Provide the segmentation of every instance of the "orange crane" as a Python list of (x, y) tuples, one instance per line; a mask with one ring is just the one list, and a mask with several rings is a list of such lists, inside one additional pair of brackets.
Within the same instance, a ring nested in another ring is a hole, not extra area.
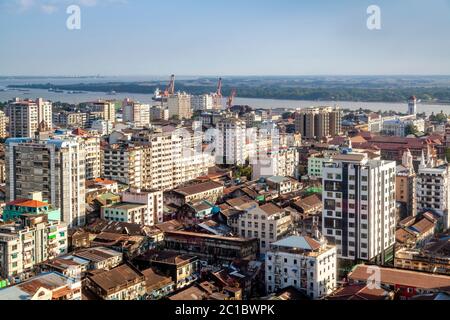
[(164, 92), (164, 97), (168, 97), (169, 95), (173, 95), (175, 92), (175, 75), (171, 75), (171, 79), (169, 84), (166, 88)]
[(229, 97), (228, 96), (227, 105), (228, 109), (229, 109), (233, 106), (234, 98), (236, 97), (237, 91), (237, 90), (233, 88)]

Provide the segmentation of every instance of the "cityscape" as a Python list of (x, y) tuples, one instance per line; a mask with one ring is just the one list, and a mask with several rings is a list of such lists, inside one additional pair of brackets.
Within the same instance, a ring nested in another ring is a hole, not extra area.
[[(75, 76), (71, 68), (57, 75), (45, 66), (51, 61), (44, 60), (40, 73), (23, 73), (22, 56), (16, 59), (7, 50), (1, 54), (0, 97), (0, 300), (99, 300), (263, 302), (268, 305), (277, 301), (349, 301), (450, 300), (450, 75), (415, 75), (407, 69), (399, 75), (339, 76), (309, 75), (246, 76), (246, 72), (229, 77), (227, 69), (217, 75), (179, 76), (171, 71), (164, 76), (102, 76), (102, 61), (95, 70), (96, 52), (85, 76)], [(83, 32), (90, 27), (89, 12), (114, 5), (113, 10), (128, 10), (127, 1), (93, 1), (89, 7), (78, 1), (68, 8), (67, 32)], [(67, 16), (54, 1), (16, 2), (22, 5), (16, 15)], [(382, 32), (377, 6), (362, 5), (361, 20), (366, 32)], [(450, 74), (447, 56), (442, 59), (442, 71)], [(77, 14), (88, 15), (82, 25)], [(180, 314), (190, 315), (184, 304)], [(0, 3), (6, 11), (14, 7)]]

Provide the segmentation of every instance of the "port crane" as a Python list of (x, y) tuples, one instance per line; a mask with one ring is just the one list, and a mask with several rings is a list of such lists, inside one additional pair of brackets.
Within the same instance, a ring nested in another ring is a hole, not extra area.
[(175, 75), (173, 74), (172, 73), (171, 78), (169, 85), (166, 88), (164, 92), (164, 97), (167, 97), (174, 94), (175, 92)]

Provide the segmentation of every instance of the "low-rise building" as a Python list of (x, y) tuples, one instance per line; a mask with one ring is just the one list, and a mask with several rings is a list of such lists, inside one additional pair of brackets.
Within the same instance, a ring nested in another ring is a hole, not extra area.
[(6, 277), (19, 276), (25, 273), (32, 271), (35, 265), (63, 254), (67, 253), (67, 226), (57, 221), (48, 221), (46, 215), (25, 214), (20, 216), (20, 222), (0, 225), (0, 276)]
[(450, 275), (450, 239), (444, 239), (431, 242), (421, 249), (411, 249), (405, 248), (396, 252), (395, 259), (395, 267), (405, 269), (441, 274)]
[(238, 235), (244, 238), (255, 238), (259, 239), (260, 253), (265, 253), (270, 244), (288, 235), (291, 230), (292, 224), (292, 218), (289, 212), (271, 203), (260, 206), (257, 204), (241, 207), (244, 210), (234, 219), (230, 220), (230, 226), (236, 230)]
[(42, 301), (47, 300), (82, 300), (81, 289), (81, 281), (66, 277), (56, 272), (42, 274), (28, 280), (13, 286), (0, 290), (0, 300), (38, 300)]
[(232, 262), (236, 260), (252, 260), (256, 259), (259, 252), (258, 240), (256, 238), (250, 239), (218, 236), (202, 233), (198, 233), (182, 231), (167, 231), (165, 234), (165, 239), (164, 241), (166, 249), (180, 253), (185, 253), (195, 255), (203, 262), (211, 265)]
[(101, 218), (109, 221), (124, 222), (136, 224), (147, 225), (153, 224), (153, 219), (152, 219), (151, 223), (149, 218), (153, 218), (148, 216), (148, 209), (146, 205), (142, 204), (124, 203), (120, 203), (105, 207), (102, 207), (101, 212)]
[(220, 183), (212, 181), (192, 185), (176, 189), (173, 191), (165, 194), (165, 202), (167, 203), (176, 205), (180, 207), (187, 203), (191, 203), (196, 202), (202, 200), (206, 200), (214, 205), (220, 197), (222, 197), (224, 190), (224, 186)]
[(90, 291), (103, 300), (143, 300), (147, 292), (146, 287), (146, 280), (144, 275), (139, 271), (130, 265), (125, 264), (111, 270), (98, 272), (88, 276), (86, 280), (86, 286)]
[(177, 252), (166, 251), (162, 251), (149, 257), (145, 255), (136, 259), (136, 264), (142, 266), (148, 263), (154, 270), (163, 275), (170, 276), (175, 285), (176, 290), (189, 286), (199, 278), (200, 264), (198, 257), (193, 255), (176, 253)]
[(313, 299), (318, 299), (331, 293), (336, 288), (337, 282), (337, 257), (336, 248), (308, 237), (301, 237), (293, 236), (271, 244), (270, 249), (267, 253), (266, 258), (266, 282), (267, 290), (269, 294), (288, 287), (294, 287)]
[(143, 270), (142, 273), (145, 277), (146, 281), (146, 288), (147, 292), (146, 297), (147, 300), (158, 300), (163, 298), (169, 295), (175, 291), (175, 284), (170, 276), (164, 276), (157, 273), (153, 271), (150, 267), (149, 269)]
[(450, 276), (429, 274), (415, 271), (403, 270), (390, 268), (369, 266), (365, 265), (359, 265), (348, 275), (349, 283), (362, 284), (372, 283), (374, 280), (374, 271), (378, 274), (377, 278), (380, 282), (379, 285), (383, 288), (390, 290), (397, 290), (401, 299), (408, 299), (421, 294), (427, 294), (443, 292), (448, 292), (450, 289)]
[(49, 221), (61, 221), (61, 214), (60, 210), (54, 207), (48, 203), (42, 201), (42, 193), (31, 193), (28, 199), (18, 199), (12, 202), (8, 202), (3, 210), (3, 219), (5, 222), (12, 221), (18, 218), (23, 214), (34, 214), (36, 215), (43, 214), (47, 215)]

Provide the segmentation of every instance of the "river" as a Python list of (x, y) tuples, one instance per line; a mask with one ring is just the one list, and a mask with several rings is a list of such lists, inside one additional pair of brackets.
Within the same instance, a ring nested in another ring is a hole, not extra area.
[[(48, 90), (32, 89), (24, 91), (13, 89), (7, 89), (9, 84), (32, 83), (46, 83), (50, 82), (56, 84), (90, 82), (107, 82), (113, 80), (109, 78), (70, 79), (58, 79), (36, 78), (34, 79), (0, 79), (0, 89), (6, 89), (5, 91), (0, 91), (0, 101), (3, 102), (10, 100), (16, 97), (35, 99), (39, 97), (55, 102), (59, 101), (73, 104), (101, 99), (109, 99), (122, 100), (126, 98), (130, 98), (139, 101), (143, 103), (156, 104), (152, 99), (152, 94), (134, 94), (118, 93), (111, 95), (105, 93), (93, 92), (75, 93), (61, 92), (49, 92)], [(279, 108), (294, 109), (315, 106), (339, 106), (346, 109), (357, 110), (361, 108), (376, 111), (394, 111), (407, 113), (407, 103), (368, 102), (330, 101), (312, 101), (290, 100), (267, 99), (241, 98), (237, 97), (233, 103), (237, 105), (248, 105), (254, 108), (272, 109)], [(418, 113), (426, 112), (427, 114), (443, 112), (450, 114), (450, 105), (426, 104), (418, 103)], [(118, 79), (114, 78), (115, 81), (127, 81), (122, 78)], [(129, 80), (137, 80), (135, 79), (126, 79)]]

